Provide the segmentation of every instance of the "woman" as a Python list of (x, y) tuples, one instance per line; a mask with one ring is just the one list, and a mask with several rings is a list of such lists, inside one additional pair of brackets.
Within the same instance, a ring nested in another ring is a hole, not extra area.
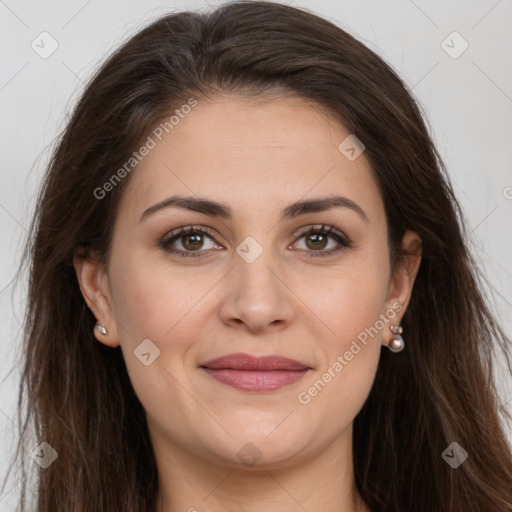
[(461, 211), (416, 102), (390, 67), (359, 41), (327, 21), (304, 10), (269, 2), (238, 2), (225, 5), (208, 14), (185, 12), (165, 16), (134, 36), (105, 62), (84, 92), (56, 148), (40, 196), (27, 252), (31, 268), (21, 400), (27, 392), (27, 420), (34, 419), (39, 445), (31, 456), (39, 465), (36, 511), (152, 511), (219, 510), (446, 511), (512, 511), (512, 454), (498, 415), (507, 411), (498, 401), (491, 367), (493, 348), (500, 347), (510, 365), (509, 343), (484, 301), (478, 271), (467, 249)]

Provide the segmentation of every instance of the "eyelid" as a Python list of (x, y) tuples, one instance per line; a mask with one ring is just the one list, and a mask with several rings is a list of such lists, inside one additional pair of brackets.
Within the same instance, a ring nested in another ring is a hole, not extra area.
[(299, 232), (294, 235), (297, 239), (301, 237), (312, 232), (324, 232), (328, 235), (334, 234), (341, 238), (349, 244), (352, 244), (352, 242), (348, 236), (343, 232), (339, 230), (333, 226), (328, 224), (316, 224), (305, 228), (301, 228)]
[[(219, 243), (216, 240), (216, 234), (209, 228), (203, 226), (191, 225), (189, 226), (183, 226), (170, 231), (165, 234), (161, 239), (159, 243), (165, 250), (167, 243), (174, 239), (178, 239), (182, 236), (192, 233), (198, 233), (205, 234), (211, 238), (215, 243)], [(187, 252), (193, 252), (192, 250)], [(178, 252), (181, 250), (177, 250)]]

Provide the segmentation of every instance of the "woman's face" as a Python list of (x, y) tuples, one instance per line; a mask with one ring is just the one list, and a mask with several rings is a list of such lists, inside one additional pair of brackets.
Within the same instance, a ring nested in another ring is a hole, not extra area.
[[(349, 139), (339, 146), (350, 133), (323, 113), (295, 98), (259, 103), (227, 95), (212, 102), (200, 102), (160, 140), (153, 135), (156, 144), (139, 163), (122, 197), (114, 230), (109, 268), (86, 262), (79, 272), (83, 292), (98, 287), (87, 300), (100, 322), (108, 328), (108, 335), (95, 334), (105, 345), (120, 345), (135, 392), (146, 411), (149, 430), (154, 444), (207, 461), (232, 466), (255, 463), (270, 467), (286, 466), (320, 453), (339, 439), (350, 439), (352, 422), (368, 396), (377, 368), (382, 344), (390, 342), (392, 324), (399, 324), (409, 297), (418, 260), (392, 274), (390, 266), (386, 220), (383, 202), (365, 154)], [(235, 369), (225, 361), (217, 370), (203, 368), (207, 362), (233, 354), (285, 357), (297, 361), (308, 370), (255, 371)], [(304, 208), (292, 205), (342, 196), (334, 206)], [(166, 200), (185, 196), (191, 202), (169, 204)], [(173, 237), (183, 227), (193, 227), (193, 232)], [(404, 243), (412, 244), (415, 235), (407, 232)], [(194, 206), (201, 199), (209, 202), (206, 208)], [(323, 227), (331, 232), (302, 233)]]

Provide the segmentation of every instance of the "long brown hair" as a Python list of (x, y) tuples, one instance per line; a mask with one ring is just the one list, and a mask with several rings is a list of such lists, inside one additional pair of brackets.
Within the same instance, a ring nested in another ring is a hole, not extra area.
[[(30, 273), (23, 353), (24, 365), (19, 395), (19, 421), (25, 432), (32, 423), (38, 443), (47, 442), (59, 455), (48, 469), (37, 468), (37, 511), (110, 512), (154, 512), (158, 477), (143, 408), (132, 389), (120, 348), (111, 349), (96, 341), (92, 333), (95, 319), (82, 298), (72, 262), (74, 252), (96, 250), (107, 262), (117, 204), (131, 176), (127, 176), (99, 200), (93, 192), (112, 177), (164, 117), (193, 97), (200, 101), (221, 92), (255, 96), (275, 92), (298, 96), (329, 111), (362, 141), (385, 203), (391, 261), (398, 262), (402, 237), (406, 228), (419, 233), (423, 243), (423, 257), (408, 309), (403, 319), (407, 349), (396, 355), (384, 348), (373, 387), (353, 425), (353, 462), (358, 490), (373, 511), (500, 512), (512, 510), (512, 455), (499, 414), (509, 421), (511, 416), (499, 401), (494, 381), (493, 357), (504, 354), (511, 374), (510, 343), (494, 318), (484, 291), (484, 278), (468, 250), (469, 235), (443, 163), (433, 143), (423, 113), (409, 90), (389, 65), (350, 34), (306, 10), (266, 1), (231, 2), (207, 13), (182, 12), (166, 15), (139, 32), (110, 56), (88, 84), (56, 146), (39, 196), (25, 255)], [(441, 455), (455, 441), (470, 454), (458, 468), (452, 468)], [(16, 456), (24, 461), (27, 441), (21, 435)], [(25, 508), (27, 470), (23, 461), (22, 512)]]

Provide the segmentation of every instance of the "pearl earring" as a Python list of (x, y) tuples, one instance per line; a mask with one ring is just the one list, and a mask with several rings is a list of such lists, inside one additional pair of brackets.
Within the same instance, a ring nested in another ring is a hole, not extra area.
[(405, 345), (404, 341), (401, 335), (402, 331), (403, 331), (401, 325), (392, 325), (390, 328), (394, 335), (390, 343), (387, 345), (388, 349), (395, 353), (399, 352), (403, 350)]
[(107, 335), (108, 333), (107, 329), (102, 325), (98, 323), (97, 323), (95, 327), (102, 335)]

